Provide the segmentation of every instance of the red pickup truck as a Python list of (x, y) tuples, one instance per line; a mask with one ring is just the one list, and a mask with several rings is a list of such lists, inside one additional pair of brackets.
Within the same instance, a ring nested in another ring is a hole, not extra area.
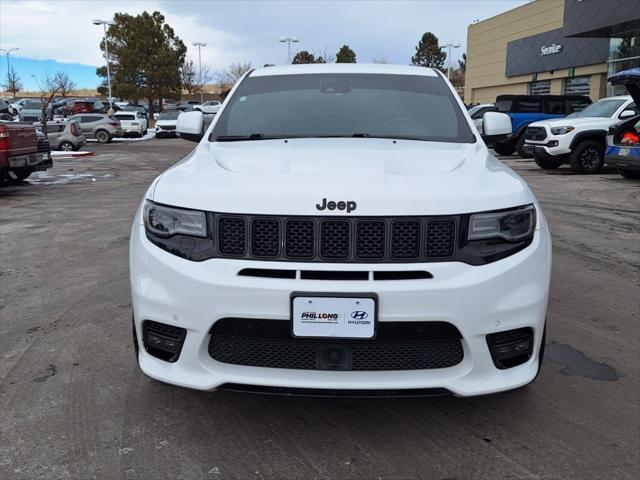
[(45, 136), (40, 137), (33, 126), (19, 123), (0, 122), (0, 180), (22, 180), (26, 178), (34, 171), (45, 170), (53, 166), (48, 142)]

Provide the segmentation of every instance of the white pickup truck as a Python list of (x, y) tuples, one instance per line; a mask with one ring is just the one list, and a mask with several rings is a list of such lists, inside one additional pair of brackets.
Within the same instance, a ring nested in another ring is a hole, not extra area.
[(555, 169), (567, 162), (576, 173), (597, 173), (603, 170), (607, 131), (610, 127), (622, 120), (636, 116), (640, 111), (630, 96), (615, 96), (601, 99), (581, 111), (564, 118), (536, 122), (529, 125), (525, 132), (525, 151), (533, 154), (536, 164), (544, 169)]

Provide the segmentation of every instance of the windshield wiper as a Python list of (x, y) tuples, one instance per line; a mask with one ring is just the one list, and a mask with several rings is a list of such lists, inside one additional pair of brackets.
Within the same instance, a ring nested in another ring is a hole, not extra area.
[(282, 137), (268, 137), (263, 134), (259, 133), (254, 133), (249, 135), (221, 135), (214, 138), (214, 141), (226, 142), (231, 141), (244, 141), (257, 140), (276, 139)]

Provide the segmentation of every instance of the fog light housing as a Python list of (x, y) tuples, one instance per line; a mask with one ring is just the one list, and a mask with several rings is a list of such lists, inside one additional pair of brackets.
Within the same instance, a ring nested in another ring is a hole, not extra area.
[(490, 334), (486, 336), (488, 346), (495, 366), (499, 369), (508, 369), (527, 362), (532, 357), (534, 340), (533, 333), (533, 329), (529, 327), (516, 329)]
[(172, 363), (178, 360), (186, 335), (186, 329), (148, 320), (143, 321), (143, 345), (148, 354), (165, 361)]

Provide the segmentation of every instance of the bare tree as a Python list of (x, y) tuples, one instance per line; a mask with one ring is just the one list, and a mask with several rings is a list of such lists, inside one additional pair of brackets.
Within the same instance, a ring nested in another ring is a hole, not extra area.
[(387, 64), (391, 63), (385, 58), (381, 57), (379, 58), (373, 58), (372, 63), (377, 64)]
[(230, 82), (230, 78), (229, 73), (225, 70), (216, 70), (213, 75), (213, 81), (221, 94), (227, 87)]
[(19, 76), (15, 70), (12, 68), (7, 72), (6, 80), (2, 85), (7, 92), (12, 92), (12, 97), (15, 98), (17, 92), (21, 91), (23, 87)]
[(198, 71), (198, 75), (196, 77), (197, 81), (194, 84), (194, 93), (199, 93), (204, 92), (204, 87), (212, 81), (214, 77), (209, 67), (206, 66), (202, 66), (202, 69)]
[(233, 83), (237, 82), (244, 74), (253, 68), (251, 62), (237, 62), (237, 63), (230, 65), (228, 71), (230, 79)]
[(59, 87), (60, 95), (64, 98), (68, 95), (75, 89), (77, 85), (71, 79), (67, 73), (59, 69), (54, 75), (53, 80)]
[(47, 123), (49, 106), (56, 95), (60, 94), (62, 87), (57, 78), (57, 73), (55, 76), (48, 73), (41, 81), (36, 79), (40, 99), (42, 106), (41, 114), (42, 130), (46, 137), (48, 136)]
[(334, 55), (328, 54), (326, 49), (325, 49), (321, 51), (318, 49), (313, 49), (313, 52), (312, 52), (315, 57), (316, 61), (315, 63), (334, 63), (336, 59)]
[(194, 93), (195, 84), (196, 78), (196, 67), (194, 62), (191, 58), (187, 58), (184, 63), (181, 69), (181, 78), (182, 88), (186, 90), (188, 94)]

